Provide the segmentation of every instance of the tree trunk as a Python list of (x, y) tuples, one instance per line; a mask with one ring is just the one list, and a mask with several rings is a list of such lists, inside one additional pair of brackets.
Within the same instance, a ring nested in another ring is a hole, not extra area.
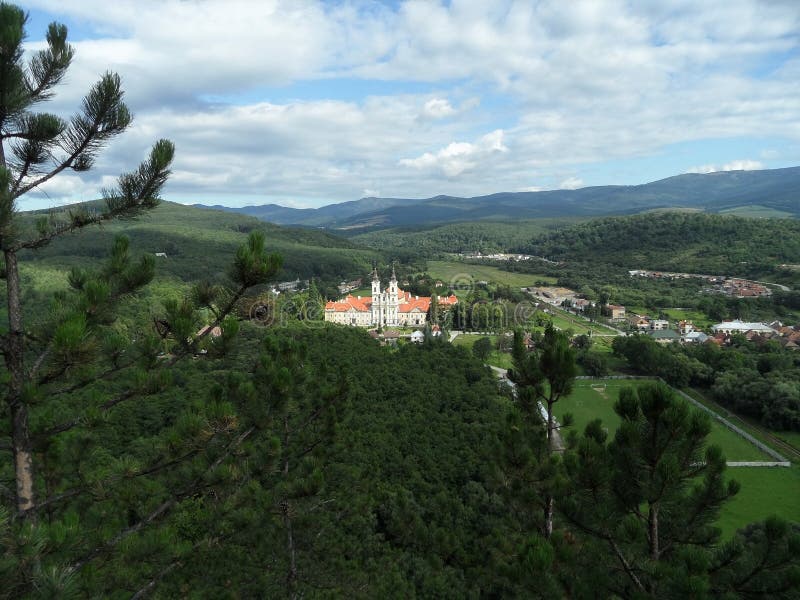
[(287, 549), (289, 556), (289, 568), (286, 579), (288, 595), (293, 598), (297, 595), (296, 589), (297, 577), (296, 551), (293, 536), (292, 522), (290, 513), (291, 508), (287, 500), (282, 503), (283, 519), (287, 534)]
[(25, 513), (34, 506), (34, 497), (32, 447), (28, 425), (28, 410), (22, 399), (25, 376), (24, 367), (24, 336), (20, 298), (20, 284), (16, 252), (5, 251), (4, 255), (6, 268), (8, 319), (9, 327), (5, 360), (10, 376), (10, 383), (6, 398), (11, 413), (12, 445), (15, 473), (17, 509), (19, 513)]
[(659, 535), (659, 509), (658, 504), (651, 504), (649, 509), (648, 520), (649, 532), (648, 530), (650, 553), (650, 558), (655, 561), (659, 560), (660, 556)]
[[(554, 498), (548, 493), (545, 498), (544, 519), (544, 537), (549, 540), (552, 535), (553, 529)], [(547, 437), (548, 449), (551, 454), (554, 452), (553, 441), (554, 424), (552, 408), (554, 404), (548, 400), (547, 403)]]
[(544, 530), (544, 536), (547, 540), (551, 538), (553, 531), (554, 498), (549, 494), (545, 497), (544, 519), (545, 517)]
[[(281, 502), (281, 506), (284, 526), (287, 533), (287, 550), (289, 557), (289, 568), (286, 579), (288, 595), (292, 598), (297, 598), (296, 586), (297, 582), (297, 574), (296, 554), (291, 515), (291, 507), (287, 498)], [(284, 452), (288, 453), (289, 435), (289, 426), (288, 417), (284, 416)], [(289, 471), (289, 459), (287, 454), (284, 459), (283, 472), (284, 477), (288, 477)]]

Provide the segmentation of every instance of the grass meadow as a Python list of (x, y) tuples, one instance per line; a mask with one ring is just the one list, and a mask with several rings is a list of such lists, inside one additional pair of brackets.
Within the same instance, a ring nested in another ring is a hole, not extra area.
[(457, 261), (428, 261), (427, 266), (427, 271), (433, 278), (442, 280), (446, 285), (450, 284), (468, 286), (479, 281), (485, 281), (513, 287), (525, 287), (534, 285), (538, 281), (545, 282), (549, 284), (555, 284), (557, 279), (544, 275), (512, 272), (488, 265), (471, 264)]
[[(737, 480), (741, 485), (740, 493), (723, 507), (718, 523), (725, 537), (729, 537), (739, 528), (774, 514), (800, 523), (800, 467), (793, 466), (789, 468), (741, 467), (728, 467), (727, 477)], [(567, 412), (572, 413), (574, 420), (573, 429), (580, 433), (591, 420), (600, 418), (612, 436), (621, 421), (612, 409), (622, 386), (640, 386), (647, 380), (582, 380), (577, 382), (572, 394), (555, 405), (554, 410), (557, 417), (561, 417)], [(712, 421), (712, 430), (708, 441), (721, 447), (728, 461), (768, 461), (772, 459), (716, 421)]]

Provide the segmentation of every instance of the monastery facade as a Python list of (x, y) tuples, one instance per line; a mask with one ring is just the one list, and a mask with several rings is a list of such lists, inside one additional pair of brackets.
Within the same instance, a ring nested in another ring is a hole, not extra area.
[[(325, 308), (325, 321), (342, 324), (366, 327), (420, 327), (425, 325), (432, 298), (415, 296), (399, 288), (393, 268), (388, 287), (382, 291), (377, 269), (373, 269), (372, 296), (365, 297), (348, 295), (340, 300), (327, 302)], [(458, 301), (454, 294), (448, 297), (436, 296), (437, 302), (443, 309), (455, 305)]]

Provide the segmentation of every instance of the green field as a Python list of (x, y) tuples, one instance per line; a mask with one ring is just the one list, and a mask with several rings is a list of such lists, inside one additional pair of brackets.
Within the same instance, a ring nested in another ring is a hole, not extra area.
[(675, 308), (671, 309), (662, 309), (661, 312), (665, 313), (670, 321), (687, 320), (692, 321), (695, 326), (699, 328), (707, 328), (717, 321), (711, 319), (704, 313), (700, 311), (694, 310)]
[(727, 477), (737, 481), (742, 485), (739, 493), (723, 507), (718, 523), (722, 530), (724, 538), (729, 538), (736, 530), (744, 525), (767, 517), (774, 514), (786, 519), (800, 523), (800, 466), (794, 465), (790, 468), (771, 468), (739, 467), (727, 469)]
[[(555, 410), (557, 417), (569, 412), (573, 414), (575, 431), (581, 432), (592, 419), (600, 418), (612, 436), (620, 421), (613, 409), (614, 404), (622, 387), (638, 386), (651, 381), (645, 380), (581, 380), (576, 382), (575, 389), (571, 395), (557, 404)], [(712, 429), (708, 441), (721, 447), (728, 461), (765, 461), (773, 460), (751, 444), (734, 433), (719, 422), (712, 420)]]
[(800, 448), (800, 432), (792, 432), (787, 431), (783, 432), (777, 432), (776, 436), (782, 439), (797, 448)]
[(566, 330), (571, 329), (576, 335), (587, 334), (614, 335), (618, 335), (615, 331), (603, 325), (592, 322), (552, 306), (547, 306), (547, 316), (552, 320), (555, 327), (561, 330)]
[[(498, 351), (494, 348), (486, 361), (486, 364), (505, 369), (512, 369), (512, 358), (510, 353)], [(482, 337), (487, 337), (491, 340), (493, 348), (496, 347), (499, 336), (495, 335), (487, 335), (489, 336), (466, 334), (460, 334), (451, 342), (456, 346), (460, 346), (471, 349), (475, 342)]]
[[(794, 465), (792, 468), (732, 467), (728, 469), (727, 476), (736, 480), (743, 486), (738, 495), (723, 507), (719, 521), (724, 537), (729, 537), (737, 529), (753, 521), (762, 520), (773, 513), (800, 523), (800, 471), (800, 467)], [(575, 389), (569, 397), (558, 402), (554, 408), (555, 416), (561, 417), (568, 412), (574, 416), (573, 430), (581, 433), (590, 420), (600, 418), (611, 436), (621, 421), (612, 408), (622, 386), (641, 386), (647, 380), (582, 380), (576, 382)], [(719, 423), (712, 419), (712, 430), (708, 440), (722, 448), (728, 461), (768, 461), (772, 459)]]
[(759, 218), (791, 218), (795, 216), (792, 213), (760, 205), (751, 205), (721, 210), (720, 214), (730, 215), (742, 217)]
[(433, 278), (442, 280), (445, 284), (469, 286), (479, 281), (483, 281), (516, 287), (525, 287), (533, 285), (536, 281), (540, 281), (555, 284), (557, 279), (545, 275), (510, 272), (493, 266), (472, 264), (455, 261), (428, 261), (427, 266), (427, 271)]

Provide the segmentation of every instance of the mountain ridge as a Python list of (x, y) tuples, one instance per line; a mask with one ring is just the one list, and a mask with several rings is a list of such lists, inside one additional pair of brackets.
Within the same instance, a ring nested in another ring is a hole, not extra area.
[(588, 217), (633, 214), (658, 209), (696, 209), (708, 212), (739, 210), (757, 206), (785, 216), (800, 217), (800, 166), (780, 169), (718, 172), (703, 174), (690, 173), (677, 175), (644, 184), (591, 186), (572, 190), (551, 190), (531, 192), (497, 192), (481, 196), (463, 197), (442, 194), (427, 198), (384, 198), (372, 197), (314, 208), (299, 209), (272, 204), (235, 208), (214, 206), (219, 210), (243, 213), (278, 224), (308, 226), (345, 230), (366, 230), (402, 226), (477, 220), (500, 220), (579, 216)]

